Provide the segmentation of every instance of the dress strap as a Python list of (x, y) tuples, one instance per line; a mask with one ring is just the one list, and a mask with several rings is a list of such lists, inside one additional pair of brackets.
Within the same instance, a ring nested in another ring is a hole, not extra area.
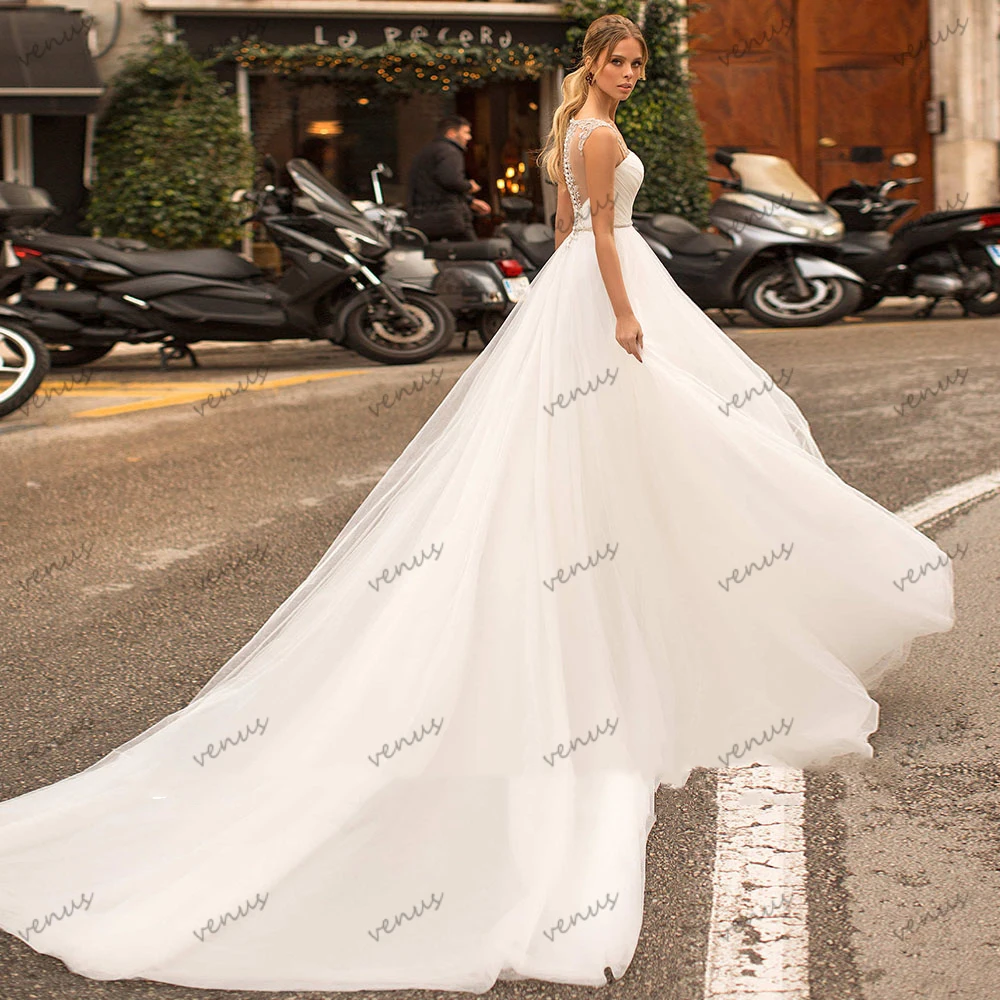
[(584, 143), (589, 135), (598, 127), (605, 126), (612, 128), (617, 136), (622, 151), (628, 156), (629, 151), (622, 135), (614, 123), (603, 119), (589, 117), (580, 119), (569, 119), (569, 125), (579, 125), (578, 132), (578, 150), (582, 151)]

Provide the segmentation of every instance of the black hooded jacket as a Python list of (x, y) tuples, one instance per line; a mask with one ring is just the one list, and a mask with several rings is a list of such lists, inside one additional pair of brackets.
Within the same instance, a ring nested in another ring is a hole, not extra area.
[(473, 233), (470, 182), (465, 173), (464, 151), (459, 144), (442, 136), (425, 145), (413, 160), (409, 175), (407, 210), (409, 214), (409, 224), (421, 230), (431, 239), (462, 239)]

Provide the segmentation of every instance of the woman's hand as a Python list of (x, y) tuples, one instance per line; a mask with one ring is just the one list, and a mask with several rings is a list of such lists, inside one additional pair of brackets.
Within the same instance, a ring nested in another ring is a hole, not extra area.
[(627, 352), (635, 356), (641, 363), (642, 337), (642, 330), (634, 314), (618, 318), (616, 322), (616, 340)]

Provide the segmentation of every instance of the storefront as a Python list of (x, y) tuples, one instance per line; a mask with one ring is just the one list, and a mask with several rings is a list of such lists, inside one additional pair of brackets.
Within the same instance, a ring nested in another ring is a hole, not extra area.
[[(350, 13), (330, 13), (330, 7), (345, 8), (345, 3), (324, 3), (321, 15), (313, 5), (254, 3), (253, 14), (176, 8), (179, 0), (147, 0), (146, 9), (168, 11), (173, 26), (194, 52), (205, 54), (229, 45), (217, 72), (234, 84), (258, 153), (270, 153), (281, 163), (294, 155), (307, 155), (322, 164), (326, 175), (352, 198), (372, 198), (370, 171), (380, 160), (393, 170), (393, 180), (381, 182), (387, 201), (404, 202), (410, 161), (423, 144), (434, 138), (437, 120), (448, 114), (460, 114), (472, 122), (472, 140), (466, 152), (467, 173), (482, 185), (482, 196), (499, 209), (498, 196), (507, 191), (534, 200), (540, 215), (554, 210), (555, 190), (543, 182), (535, 160), (555, 108), (564, 66), (571, 64), (558, 4), (491, 2), (351, 5)], [(480, 232), (488, 235), (488, 219)]]
[(81, 218), (90, 168), (88, 141), (93, 129), (94, 113), (103, 89), (87, 43), (88, 19), (62, 6), (0, 7), (0, 180), (44, 187), (63, 211), (48, 227), (59, 232), (74, 232)]

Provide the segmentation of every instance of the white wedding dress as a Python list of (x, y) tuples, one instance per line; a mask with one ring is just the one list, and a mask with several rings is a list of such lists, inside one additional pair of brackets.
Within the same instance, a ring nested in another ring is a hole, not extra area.
[(616, 344), (614, 315), (597, 265), (582, 167), (583, 145), (599, 120), (572, 121), (565, 145), (577, 222), (503, 325), (342, 530), (313, 571), (191, 702), (79, 774), (0, 804), (0, 928), (94, 979), (142, 978), (196, 987), (270, 990), (432, 988), (485, 992), (499, 976), (603, 986), (605, 966), (621, 977), (634, 954), (643, 914), (645, 847), (658, 783), (682, 786), (692, 768), (777, 762), (800, 767), (849, 753), (869, 756), (879, 711), (865, 687), (906, 657), (911, 639), (954, 624), (951, 563), (900, 587), (898, 581), (943, 555), (933, 542), (828, 469), (795, 403), (681, 292), (629, 221), (644, 165), (631, 151), (617, 167), (614, 235), (630, 300), (644, 333), (643, 364)]

